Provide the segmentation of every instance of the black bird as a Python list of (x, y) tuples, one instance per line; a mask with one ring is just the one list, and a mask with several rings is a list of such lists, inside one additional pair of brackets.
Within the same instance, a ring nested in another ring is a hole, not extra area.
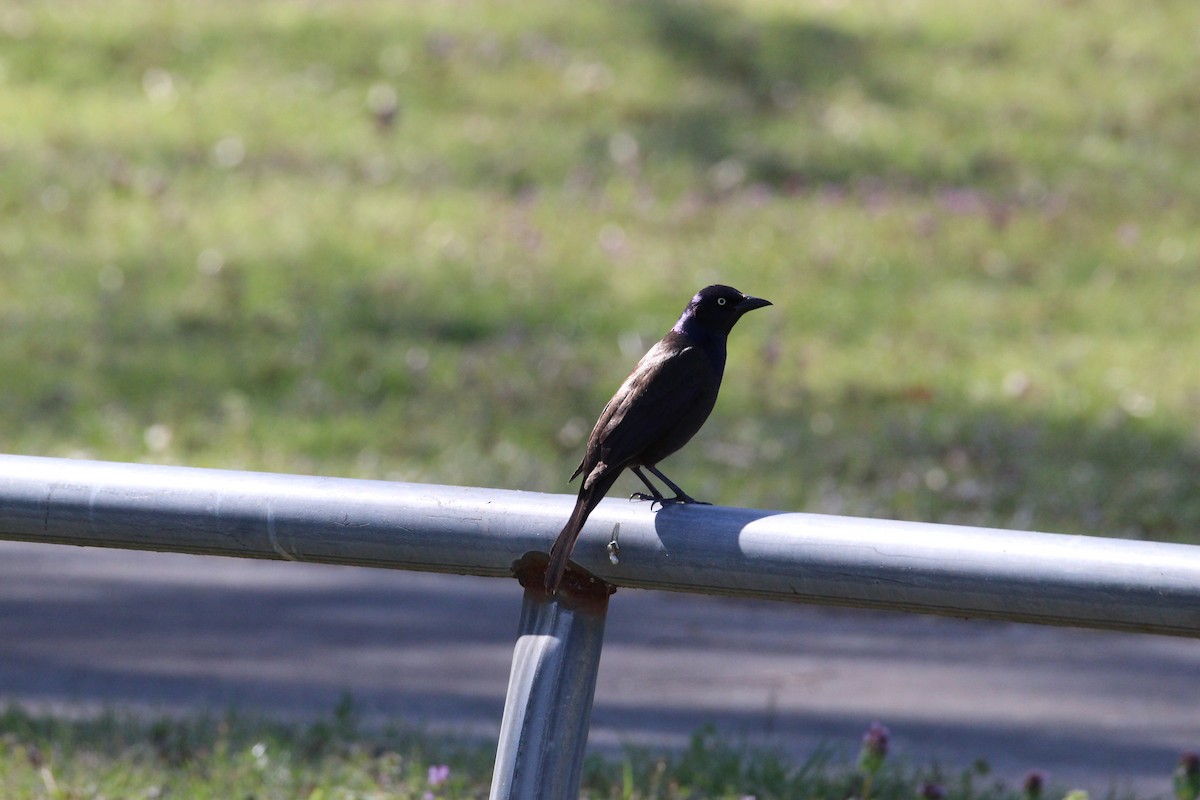
[[(613, 485), (623, 469), (629, 468), (650, 490), (632, 497), (662, 503), (697, 503), (658, 469), (656, 463), (682, 448), (703, 425), (715, 405), (726, 362), (728, 333), (746, 312), (771, 305), (769, 301), (744, 294), (729, 286), (712, 284), (693, 297), (672, 329), (642, 357), (639, 363), (605, 407), (591, 432), (583, 459), (571, 477), (584, 476), (574, 510), (550, 551), (550, 561), (544, 580), (548, 595), (557, 591), (573, 546), (588, 516)], [(667, 499), (644, 474), (643, 468), (651, 472), (676, 494)]]

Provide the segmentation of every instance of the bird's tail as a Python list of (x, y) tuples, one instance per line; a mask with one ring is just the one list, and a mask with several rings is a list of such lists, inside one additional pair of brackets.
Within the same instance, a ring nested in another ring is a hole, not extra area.
[(556, 592), (561, 582), (570, 556), (581, 530), (589, 515), (615, 481), (619, 470), (613, 470), (613, 474), (603, 474), (594, 482), (581, 488), (576, 504), (570, 517), (555, 541), (550, 551), (550, 559), (545, 576), (545, 587), (547, 594), (552, 595)]

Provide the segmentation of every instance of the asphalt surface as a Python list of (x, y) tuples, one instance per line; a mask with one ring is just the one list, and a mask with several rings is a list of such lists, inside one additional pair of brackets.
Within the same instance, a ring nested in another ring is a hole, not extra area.
[[(894, 757), (957, 769), (984, 757), (998, 776), (1017, 781), (1032, 767), (1048, 771), (1053, 786), (1086, 788), (1099, 798), (1113, 788), (1166, 797), (1181, 750), (1200, 748), (1200, 641), (622, 590), (612, 599), (592, 722), (591, 747), (609, 747), (628, 742), (680, 747), (701, 726), (712, 723), (735, 739), (781, 747), (801, 757), (825, 742), (853, 755), (868, 723), (878, 719), (891, 728)], [(75, 713), (120, 706), (157, 713), (237, 709), (284, 717), (327, 716), (345, 691), (369, 719), (397, 719), (491, 738), (498, 730), (521, 599), (516, 582), (364, 569), (0, 542), (0, 702)]]

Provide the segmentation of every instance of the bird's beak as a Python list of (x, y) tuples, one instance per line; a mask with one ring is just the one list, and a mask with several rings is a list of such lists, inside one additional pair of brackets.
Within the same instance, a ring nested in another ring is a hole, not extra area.
[(741, 301), (734, 308), (741, 314), (760, 308), (772, 305), (770, 301), (761, 298), (745, 295)]

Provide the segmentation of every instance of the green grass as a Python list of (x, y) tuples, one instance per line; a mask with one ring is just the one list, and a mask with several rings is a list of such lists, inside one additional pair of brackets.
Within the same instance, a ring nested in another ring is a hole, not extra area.
[(720, 503), (1191, 541), (1200, 529), (1200, 291), (1200, 180), (1196, 38), (1200, 7), (1188, 2), (1009, 3), (985, 11), (947, 1), (838, 3), (761, 0), (550, 3), (218, 2), (8, 3), (0, 20), (0, 447), (7, 451), (562, 491), (597, 411), (644, 348), (667, 328), (695, 288), (720, 279), (777, 303), (738, 326), (721, 403), (702, 436), (665, 466), (691, 493)]
[[(90, 800), (108, 797), (273, 800), (453, 800), (488, 797), (495, 744), (400, 729), (369, 731), (362, 728), (348, 699), (330, 717), (306, 725), (235, 716), (145, 720), (108, 713), (84, 721), (33, 715), (13, 708), (0, 714), (0, 789), (9, 800), (57, 799)], [(682, 752), (666, 755), (632, 747), (617, 755), (591, 755), (585, 764), (580, 796), (594, 800), (782, 800), (786, 798), (904, 800), (1015, 800), (1030, 796), (992, 776), (985, 761), (960, 772), (912, 765), (887, 756), (873, 764), (852, 758), (858, 743), (839, 751), (826, 747), (799, 763), (775, 752), (729, 745), (707, 730), (698, 732)], [(1060, 798), (1064, 790), (1048, 785), (1041, 797)]]

